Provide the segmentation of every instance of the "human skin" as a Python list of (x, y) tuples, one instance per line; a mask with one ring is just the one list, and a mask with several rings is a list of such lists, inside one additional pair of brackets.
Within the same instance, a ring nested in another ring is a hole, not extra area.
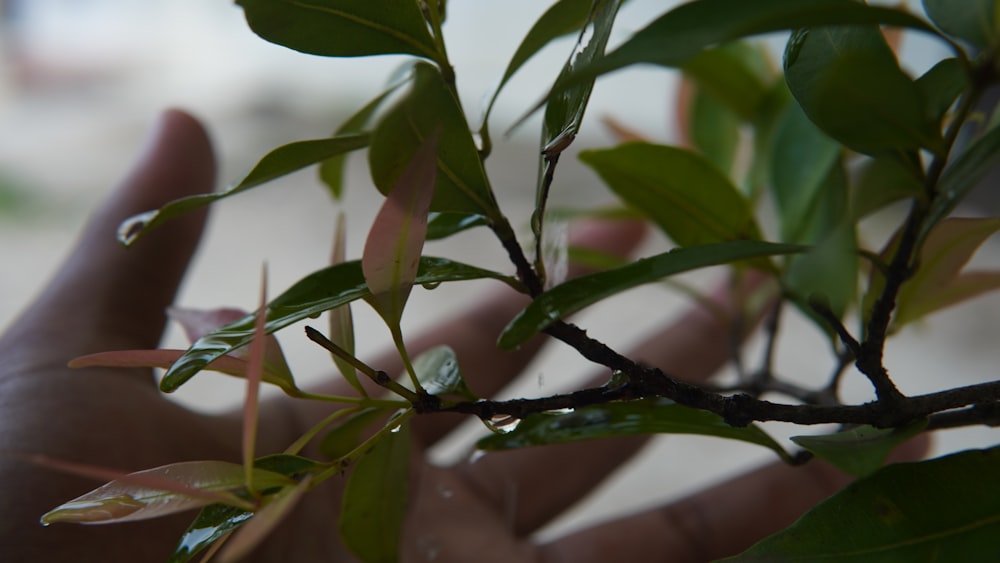
[[(166, 560), (193, 514), (188, 513), (150, 521), (100, 526), (38, 525), (39, 515), (97, 486), (95, 482), (25, 463), (3, 452), (41, 453), (54, 458), (126, 470), (138, 470), (186, 460), (215, 459), (238, 461), (241, 427), (237, 414), (209, 415), (190, 412), (161, 396), (149, 371), (132, 369), (67, 369), (68, 359), (98, 351), (155, 348), (162, 334), (165, 315), (200, 238), (205, 214), (191, 213), (146, 236), (134, 249), (123, 249), (114, 239), (121, 220), (179, 197), (212, 190), (216, 168), (209, 139), (196, 119), (180, 111), (168, 111), (161, 118), (138, 164), (92, 218), (56, 276), (0, 339), (0, 553), (11, 562), (126, 562)], [(610, 439), (489, 454), (473, 462), (442, 468), (425, 462), (424, 451), (448, 433), (461, 418), (435, 414), (415, 419), (410, 508), (403, 536), (403, 561), (425, 561), (433, 548), (436, 562), (497, 561), (560, 562), (651, 561), (698, 562), (737, 553), (766, 535), (786, 526), (806, 510), (849, 482), (846, 476), (819, 462), (796, 468), (777, 464), (764, 467), (670, 505), (613, 520), (540, 545), (531, 534), (577, 501), (641, 447), (642, 438)], [(514, 352), (499, 352), (494, 345), (498, 332), (525, 303), (518, 295), (501, 294), (484, 298), (476, 308), (444, 322), (411, 341), (411, 354), (445, 342), (454, 348), (472, 389), (487, 397), (512, 380), (542, 346), (539, 337)], [(335, 529), (344, 479), (337, 477), (313, 490), (251, 557), (252, 561), (350, 561)], [(689, 381), (705, 380), (729, 358), (727, 326), (703, 310), (692, 310), (671, 326), (651, 336), (630, 355)], [(276, 399), (262, 408), (258, 452), (279, 452), (328, 412), (329, 406)], [(590, 224), (574, 234), (574, 243), (624, 255), (640, 241), (644, 228), (637, 224)], [(392, 374), (400, 369), (399, 359), (389, 353), (368, 363)], [(919, 458), (927, 444), (915, 441), (897, 450), (896, 458)], [(348, 395), (347, 385), (339, 381), (324, 391)]]

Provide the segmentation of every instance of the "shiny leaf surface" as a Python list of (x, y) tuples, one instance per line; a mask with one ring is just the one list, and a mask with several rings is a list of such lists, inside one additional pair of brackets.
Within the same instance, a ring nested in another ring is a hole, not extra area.
[(429, 217), (426, 240), (438, 240), (446, 238), (463, 231), (481, 226), (487, 226), (489, 223), (486, 217), (478, 214), (442, 213), (431, 213)]

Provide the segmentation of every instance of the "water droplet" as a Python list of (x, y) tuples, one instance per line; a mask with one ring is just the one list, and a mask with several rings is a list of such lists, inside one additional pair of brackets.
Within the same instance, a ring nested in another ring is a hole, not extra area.
[(442, 282), (439, 281), (435, 282), (429, 282), (421, 284), (424, 289), (429, 290), (433, 290), (440, 286)]
[(468, 457), (467, 462), (469, 464), (474, 464), (480, 460), (486, 455), (486, 451), (478, 449), (471, 451)]
[(437, 487), (437, 491), (440, 496), (445, 499), (451, 499), (454, 495), (454, 491), (447, 486), (443, 484), (439, 484)]
[(118, 228), (117, 237), (120, 243), (126, 246), (132, 245), (143, 233), (149, 224), (159, 212), (154, 210), (134, 216), (124, 221)]
[(390, 432), (391, 433), (397, 433), (400, 431), (401, 427), (401, 425), (398, 425), (393, 427), (389, 430)]

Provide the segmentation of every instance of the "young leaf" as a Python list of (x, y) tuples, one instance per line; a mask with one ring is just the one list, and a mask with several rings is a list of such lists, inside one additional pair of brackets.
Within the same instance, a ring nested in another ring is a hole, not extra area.
[(255, 33), (267, 41), (309, 54), (324, 56), (347, 57), (386, 54), (409, 54), (436, 60), (437, 48), (416, 2), (395, 2), (387, 0), (301, 0), (294, 2), (276, 2), (272, 0), (238, 0), (237, 4), (243, 8), (248, 24)]
[(787, 44), (784, 61), (785, 75), (789, 88), (809, 118), (828, 135), (856, 151), (871, 154), (887, 151), (927, 148), (938, 153), (944, 149), (938, 125), (927, 118), (920, 91), (914, 83), (899, 67), (894, 55), (877, 26), (851, 26), (847, 27), (820, 27), (797, 30)]
[(242, 445), (243, 463), (247, 488), (252, 492), (256, 492), (253, 482), (254, 463), (258, 423), (259, 405), (259, 392), (263, 369), (265, 342), (266, 335), (264, 331), (267, 311), (267, 283), (266, 269), (262, 273), (261, 287), (258, 311), (255, 315), (253, 338), (250, 345), (247, 361), (248, 366), (246, 378), (246, 392), (242, 415)]
[(615, 193), (631, 206), (641, 210), (680, 246), (695, 246), (731, 240), (759, 238), (759, 231), (753, 219), (748, 202), (718, 169), (699, 155), (679, 148), (645, 143), (628, 143), (609, 149), (584, 151), (580, 153), (580, 159), (595, 170)]
[[(346, 304), (329, 311), (329, 340), (350, 354), (355, 354), (355, 342), (353, 318), (350, 304)], [(346, 259), (346, 245), (345, 222), (344, 215), (342, 211), (338, 215), (335, 230), (335, 237), (330, 261), (331, 265), (342, 264)], [(367, 396), (365, 389), (359, 382), (356, 369), (351, 363), (338, 355), (332, 354), (334, 363), (347, 382), (362, 396)]]
[[(352, 261), (318, 271), (304, 278), (271, 302), (267, 308), (268, 316), (265, 331), (269, 334), (302, 320), (319, 315), (328, 310), (370, 295), (362, 271), (360, 261)], [(170, 368), (161, 381), (160, 387), (165, 393), (175, 390), (207, 365), (226, 354), (249, 343), (252, 339), (255, 317), (251, 315), (228, 325), (198, 340)], [(499, 273), (444, 259), (425, 256), (421, 258), (415, 284), (429, 284), (487, 278), (497, 279), (518, 288), (517, 282)]]
[(380, 209), (369, 232), (362, 259), (362, 267), (366, 283), (371, 293), (369, 300), (388, 324), (395, 326), (399, 324), (405, 304), (416, 277), (427, 228), (427, 218), (436, 180), (439, 131), (435, 131), (430, 137), (426, 139), (414, 154)]
[(506, 349), (518, 346), (549, 325), (590, 305), (623, 291), (673, 275), (705, 267), (732, 263), (762, 257), (798, 253), (804, 251), (806, 247), (757, 241), (734, 241), (702, 246), (679, 248), (652, 257), (644, 258), (620, 267), (572, 279), (543, 293), (534, 300), (508, 324), (499, 338), (498, 345)]
[(994, 559), (997, 552), (996, 538), (1000, 532), (1000, 481), (993, 478), (1000, 459), (1000, 448), (972, 450), (928, 461), (890, 465), (854, 483), (814, 508), (790, 527), (765, 539), (739, 556), (724, 560), (729, 563), (788, 561), (835, 561), (849, 563), (896, 561), (983, 561)]
[(793, 436), (791, 440), (845, 472), (857, 477), (864, 477), (873, 473), (881, 467), (893, 449), (922, 431), (926, 426), (926, 420), (922, 420), (900, 428), (879, 429), (869, 426), (863, 426), (826, 435), (815, 435)]
[[(202, 461), (182, 462), (128, 474), (46, 459), (36, 461), (46, 466), (88, 476), (111, 477), (111, 481), (92, 491), (63, 504), (42, 516), (42, 523), (70, 522), (92, 524), (129, 521), (154, 518), (219, 502), (246, 508), (248, 503), (230, 493), (242, 490), (246, 482), (243, 468), (236, 464), (218, 461)], [(291, 481), (285, 476), (257, 468), (252, 475), (254, 486), (261, 489), (288, 485)]]
[(1000, 218), (951, 218), (939, 223), (925, 240), (920, 255), (917, 272), (900, 289), (894, 323), (900, 327), (944, 307), (975, 296), (994, 288), (996, 274), (980, 274), (975, 277), (959, 277), (961, 271), (979, 247), (1000, 229)]
[(411, 441), (409, 424), (404, 423), (395, 430), (386, 434), (373, 445), (372, 449), (358, 461), (348, 479), (343, 498), (339, 527), (341, 536), (345, 544), (354, 554), (367, 563), (394, 563), (400, 559), (400, 537), (408, 498), (409, 462)]
[(991, 46), (995, 42), (998, 30), (996, 3), (994, 0), (964, 0), (958, 7), (953, 1), (943, 0), (923, 0), (923, 7), (928, 17), (941, 29), (950, 35), (963, 39), (975, 46), (984, 49)]
[(373, 182), (383, 194), (388, 194), (393, 188), (416, 151), (435, 130), (441, 129), (437, 162), (437, 184), (431, 206), (431, 210), (481, 214), (497, 220), (501, 217), (463, 111), (436, 67), (426, 63), (414, 64), (412, 86), (406, 97), (385, 114), (373, 133), (368, 157)]
[(462, 375), (455, 352), (449, 346), (438, 346), (424, 352), (414, 360), (413, 365), (415, 371), (421, 384), (427, 393), (444, 398), (453, 397), (463, 400), (476, 400), (477, 398), (468, 387)]
[(218, 563), (235, 563), (251, 553), (292, 510), (312, 483), (310, 476), (306, 476), (297, 485), (286, 487), (275, 493), (265, 497), (263, 508), (259, 509), (250, 520), (245, 522), (233, 535), (227, 542), (219, 554)]
[(370, 137), (366, 134), (352, 134), (326, 139), (301, 141), (278, 147), (263, 157), (258, 163), (243, 179), (221, 192), (184, 197), (170, 202), (157, 210), (146, 212), (132, 217), (123, 222), (119, 228), (118, 239), (124, 245), (131, 246), (142, 236), (172, 218), (260, 185), (310, 165), (315, 164), (336, 155), (362, 148), (368, 145)]
[(683, 406), (665, 399), (644, 399), (635, 401), (611, 403), (580, 408), (568, 413), (534, 413), (520, 421), (516, 428), (506, 433), (489, 435), (477, 441), (477, 447), (486, 450), (500, 450), (563, 443), (607, 437), (658, 433), (707, 435), (749, 442), (771, 449), (785, 460), (789, 459), (787, 452), (775, 441), (756, 425), (738, 428), (728, 425), (716, 414)]

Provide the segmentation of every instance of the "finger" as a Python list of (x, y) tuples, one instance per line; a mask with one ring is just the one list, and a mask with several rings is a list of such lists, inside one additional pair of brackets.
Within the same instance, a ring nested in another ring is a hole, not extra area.
[[(852, 479), (825, 463), (814, 461), (803, 467), (792, 467), (782, 463), (770, 465), (669, 505), (583, 530), (540, 547), (540, 562), (553, 563), (599, 561), (663, 561), (701, 563), (742, 552), (764, 537), (788, 526), (814, 505), (847, 485)], [(890, 460), (897, 461), (921, 459), (926, 453), (929, 441), (924, 436), (898, 448)]]
[[(515, 534), (524, 535), (532, 532), (562, 512), (594, 487), (641, 448), (648, 437), (630, 437), (570, 443), (562, 445), (491, 453), (473, 463), (457, 466), (456, 470), (499, 512), (508, 514)], [(741, 308), (741, 297), (728, 291), (720, 291), (713, 297), (716, 305), (714, 314), (701, 307), (695, 307), (673, 324), (639, 345), (629, 356), (660, 367), (668, 374), (677, 374), (690, 381), (700, 381), (709, 377), (730, 359), (732, 342), (730, 321)]]
[(71, 357), (96, 351), (155, 347), (159, 340), (165, 319), (164, 309), (171, 302), (200, 236), (205, 213), (193, 213), (170, 223), (140, 240), (134, 248), (126, 249), (115, 240), (120, 222), (136, 214), (156, 208), (173, 199), (210, 190), (214, 181), (215, 165), (209, 139), (201, 125), (192, 117), (179, 111), (168, 111), (160, 119), (136, 167), (89, 221), (77, 244), (50, 284), (12, 327), (0, 344), (5, 360), (13, 362), (21, 369), (63, 367)]

